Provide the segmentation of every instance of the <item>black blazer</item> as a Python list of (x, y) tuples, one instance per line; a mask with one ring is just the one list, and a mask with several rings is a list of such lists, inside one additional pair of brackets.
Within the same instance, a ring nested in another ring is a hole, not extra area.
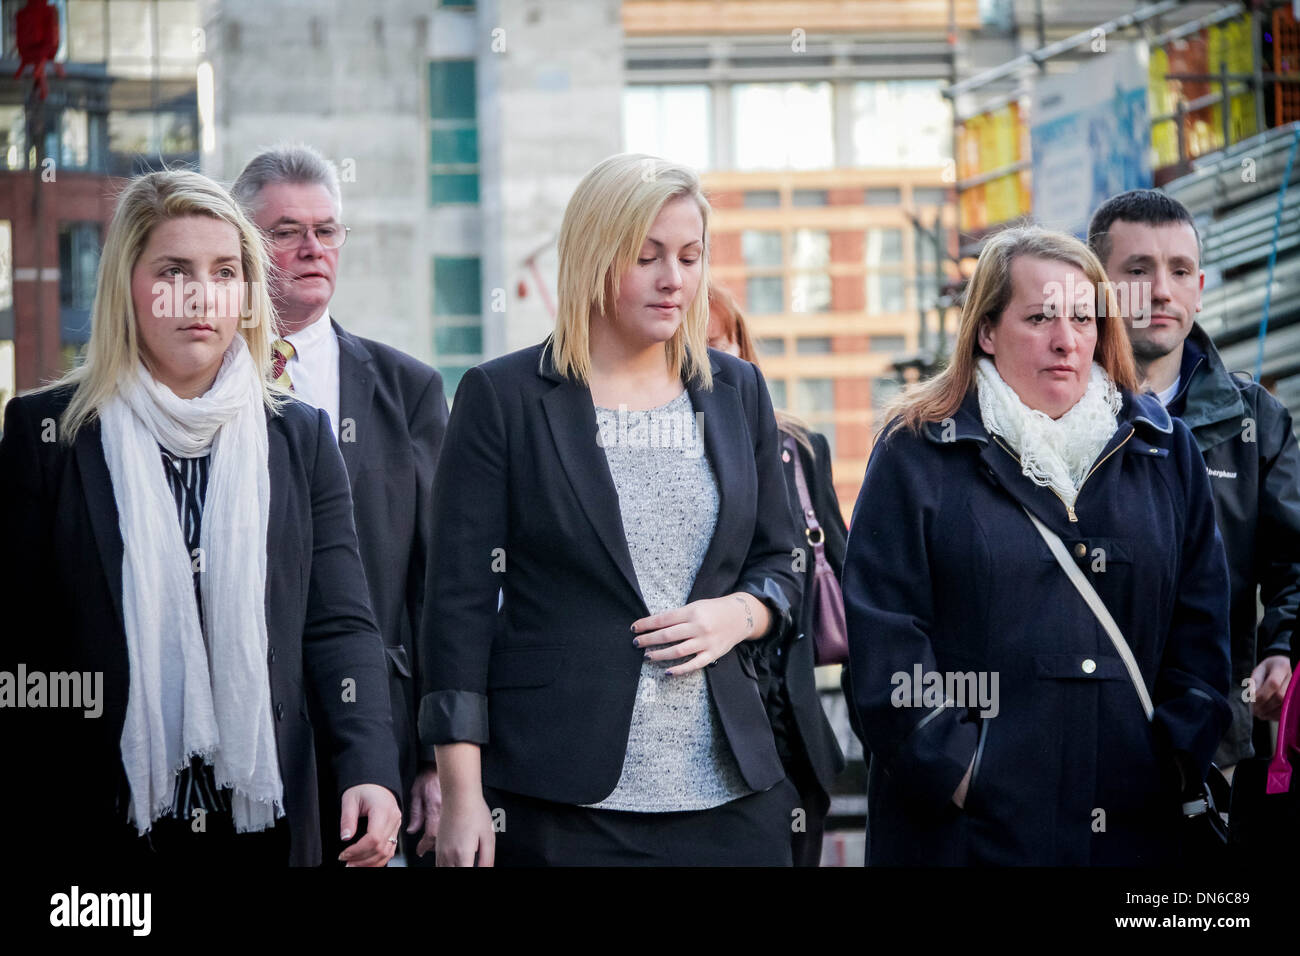
[[(632, 646), (631, 623), (649, 613), (640, 594), (623, 530), (617, 494), (601, 445), (590, 390), (558, 374), (543, 344), (498, 358), (466, 372), (458, 390), (435, 479), (433, 532), (439, 544), (430, 567), (422, 643), (426, 656), (419, 732), (425, 745), (463, 741), (483, 744), (483, 782), (508, 791), (569, 804), (596, 803), (612, 792), (620, 775), (644, 652)], [(747, 590), (773, 608), (775, 637), (785, 636), (801, 585), (791, 566), (796, 533), (785, 495), (772, 406), (760, 372), (750, 364), (710, 349), (713, 389), (687, 383), (695, 410), (702, 415), (704, 445), (721, 494), (716, 529), (687, 600), (691, 601)], [(757, 641), (745, 641), (707, 669), (707, 680), (725, 734), (748, 786), (767, 790), (784, 777), (758, 687), (753, 657)]]
[[(349, 477), (357, 537), (371, 603), (388, 658), (390, 700), (404, 791), (408, 793), (420, 758), (416, 728), (419, 655), (414, 644), (422, 616), (427, 562), (432, 549), (431, 492), (434, 469), (447, 426), (448, 410), (441, 376), (436, 370), (392, 347), (350, 334), (334, 322), (339, 345), (339, 445)], [(423, 755), (433, 760), (432, 750)]]
[[(806, 538), (804, 521), (795, 478), (795, 460), (782, 453), (789, 506), (800, 530), (800, 543), (807, 555), (802, 597), (790, 638), (780, 650), (784, 660), (784, 686), (793, 726), (786, 729), (804, 750), (820, 786), (828, 795), (836, 777), (845, 767), (845, 760), (820, 701), (815, 681), (814, 610), (811, 589), (815, 573), (812, 549)], [(842, 575), (847, 535), (847, 530), (833, 485), (829, 444), (823, 435), (812, 431), (809, 436), (816, 454), (815, 461), (801, 443), (794, 442), (802, 464), (812, 506), (823, 532), (826, 558), (838, 578)]]
[[(83, 854), (97, 836), (122, 830), (126, 814), (115, 807), (129, 675), (122, 610), (122, 545), (115, 502), (97, 420), (82, 428), (72, 446), (47, 439), (73, 394), (67, 387), (11, 400), (0, 452), (0, 605), (8, 620), (0, 661), (6, 671), (22, 661), (29, 671), (97, 671), (103, 674), (103, 714), (95, 720), (67, 710), (3, 710), (0, 719), (20, 732), (0, 734), (8, 779), (29, 781), (41, 792), (43, 824), (32, 836), (44, 855)], [(388, 699), (384, 655), (365, 591), (343, 463), (330, 433), (327, 415), (291, 400), (277, 417), (268, 416), (270, 498), (266, 591), (269, 678), (290, 843), (290, 865), (316, 865), (321, 858), (313, 732), (307, 705), (322, 716), (339, 791), (364, 782), (386, 786), (402, 800)], [(12, 828), (30, 814), (9, 806), (4, 817)], [(345, 703), (341, 688), (348, 677), (355, 681), (355, 701)], [(27, 789), (8, 786), (0, 800), (11, 801)]]

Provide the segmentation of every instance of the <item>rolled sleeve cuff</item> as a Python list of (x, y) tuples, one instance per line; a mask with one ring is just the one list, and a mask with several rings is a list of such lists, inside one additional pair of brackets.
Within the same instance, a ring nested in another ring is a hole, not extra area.
[(418, 720), (419, 739), (422, 747), (431, 747), (436, 745), (463, 742), (486, 745), (489, 739), (487, 699), (485, 695), (469, 691), (445, 690), (427, 693), (421, 701)]
[(742, 584), (740, 590), (753, 596), (764, 603), (772, 614), (772, 620), (768, 630), (760, 640), (782, 641), (793, 626), (791, 605), (785, 592), (773, 579), (765, 577), (761, 583), (749, 582)]

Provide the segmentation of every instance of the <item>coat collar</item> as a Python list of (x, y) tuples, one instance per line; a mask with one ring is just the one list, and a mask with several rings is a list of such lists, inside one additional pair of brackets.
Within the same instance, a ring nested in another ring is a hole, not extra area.
[[(1077, 534), (1078, 525), (1069, 519), (1070, 511), (1052, 489), (1029, 482), (1022, 473), (1018, 457), (1000, 440), (990, 435), (983, 424), (976, 392), (972, 388), (955, 414), (940, 422), (927, 422), (923, 427), (923, 434), (931, 443), (956, 447), (963, 443), (973, 443), (978, 449), (982, 474), (994, 484), (1002, 487), (1043, 522), (1067, 538)], [(1130, 451), (1153, 457), (1166, 457), (1173, 430), (1172, 419), (1156, 397), (1122, 390), (1123, 401), (1118, 417), (1119, 426), (1098, 457), (1097, 470), (1110, 465), (1121, 457), (1121, 453)]]
[(1240, 433), (1241, 420), (1247, 412), (1240, 390), (1208, 335), (1198, 324), (1194, 323), (1188, 338), (1203, 354), (1203, 359), (1192, 371), (1185, 389), (1185, 409), (1181, 417), (1193, 432), (1202, 451)]
[(369, 431), (369, 423), (377, 377), (372, 354), (361, 339), (344, 330), (331, 317), (331, 321), (339, 343), (339, 423), (334, 423), (340, 437), (339, 445), (351, 483), (354, 487), (361, 460), (365, 460), (362, 449)]
[[(645, 607), (627, 542), (617, 492), (603, 447), (597, 441), (598, 428), (593, 400), (588, 387), (560, 374), (555, 368), (549, 338), (540, 349), (536, 374), (555, 385), (541, 400), (560, 463), (589, 522), (628, 585)], [(689, 601), (709, 583), (706, 571), (719, 562), (719, 549), (725, 549), (743, 518), (744, 495), (736, 490), (747, 449), (748, 429), (740, 396), (734, 387), (714, 377), (712, 389), (704, 389), (694, 380), (685, 383), (702, 428), (705, 449), (715, 476), (719, 498), (719, 509), (713, 537), (699, 568)], [(709, 356), (714, 373), (721, 368), (713, 356)]]
[[(973, 387), (956, 412), (947, 419), (923, 423), (922, 432), (926, 438), (937, 444), (949, 444), (960, 441), (972, 441), (988, 445), (990, 436), (982, 421), (977, 394)], [(1173, 428), (1172, 420), (1164, 406), (1153, 395), (1133, 393), (1121, 388), (1122, 403), (1118, 418), (1121, 432), (1128, 423), (1148, 436), (1152, 442), (1160, 441), (1160, 436), (1172, 436)]]

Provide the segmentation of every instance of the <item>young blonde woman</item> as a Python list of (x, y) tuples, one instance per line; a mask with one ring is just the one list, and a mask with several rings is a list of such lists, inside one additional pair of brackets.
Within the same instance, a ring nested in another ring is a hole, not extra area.
[(322, 858), (309, 698), (320, 703), (322, 750), (332, 755), (342, 797), (341, 833), (352, 838), (364, 816), (368, 833), (341, 855), (349, 865), (384, 866), (393, 855), (399, 823), (397, 762), (388, 707), (385, 659), (366, 596), (344, 467), (326, 417), (270, 385), (272, 322), (261, 236), (221, 187), (194, 172), (176, 171), (143, 175), (124, 189), (106, 235), (86, 361), (54, 387), (9, 402), (0, 454), (0, 604), (8, 617), (2, 669), (21, 665), (29, 675), (73, 674), (82, 700), (94, 696), (95, 720), (68, 706), (4, 711), (7, 776), (5, 819), (29, 821), (35, 805), (42, 821), (17, 833), (18, 843), (49, 859), (89, 854), (122, 865), (256, 866), (315, 865)]
[[(843, 583), (850, 642), (852, 695), (873, 755), (869, 786), (869, 863), (891, 865), (1031, 864), (1036, 865), (1157, 864), (1179, 859), (1180, 796), (1198, 788), (1228, 721), (1228, 577), (1205, 468), (1190, 432), (1151, 396), (1139, 394), (1125, 328), (1099, 262), (1083, 244), (1069, 236), (1029, 227), (1003, 232), (988, 240), (971, 279), (952, 362), (944, 373), (904, 394), (871, 457), (851, 525)], [(1092, 589), (1129, 651), (1111, 636), (1084, 592)]]
[(422, 742), (436, 746), (444, 800), (436, 853), (441, 865), (791, 864), (790, 826), (797, 797), (784, 775), (759, 693), (753, 658), (758, 640), (784, 636), (800, 586), (791, 564), (796, 532), (785, 498), (775, 418), (763, 379), (754, 366), (706, 347), (708, 207), (693, 172), (652, 157), (622, 154), (601, 162), (580, 182), (566, 210), (559, 240), (559, 312), (555, 334), (542, 344), (486, 363), (465, 375), (457, 395), (434, 483), (435, 554), (430, 564), (424, 633), (426, 686), (420, 716)]

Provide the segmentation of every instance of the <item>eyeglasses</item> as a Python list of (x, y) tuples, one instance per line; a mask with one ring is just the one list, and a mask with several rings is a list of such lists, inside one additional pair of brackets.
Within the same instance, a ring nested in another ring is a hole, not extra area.
[[(307, 235), (308, 227), (301, 225), (283, 225), (264, 231), (272, 245), (282, 249), (295, 249), (301, 246)], [(338, 224), (328, 223), (310, 227), (316, 238), (324, 248), (333, 249), (342, 247), (351, 228)]]

